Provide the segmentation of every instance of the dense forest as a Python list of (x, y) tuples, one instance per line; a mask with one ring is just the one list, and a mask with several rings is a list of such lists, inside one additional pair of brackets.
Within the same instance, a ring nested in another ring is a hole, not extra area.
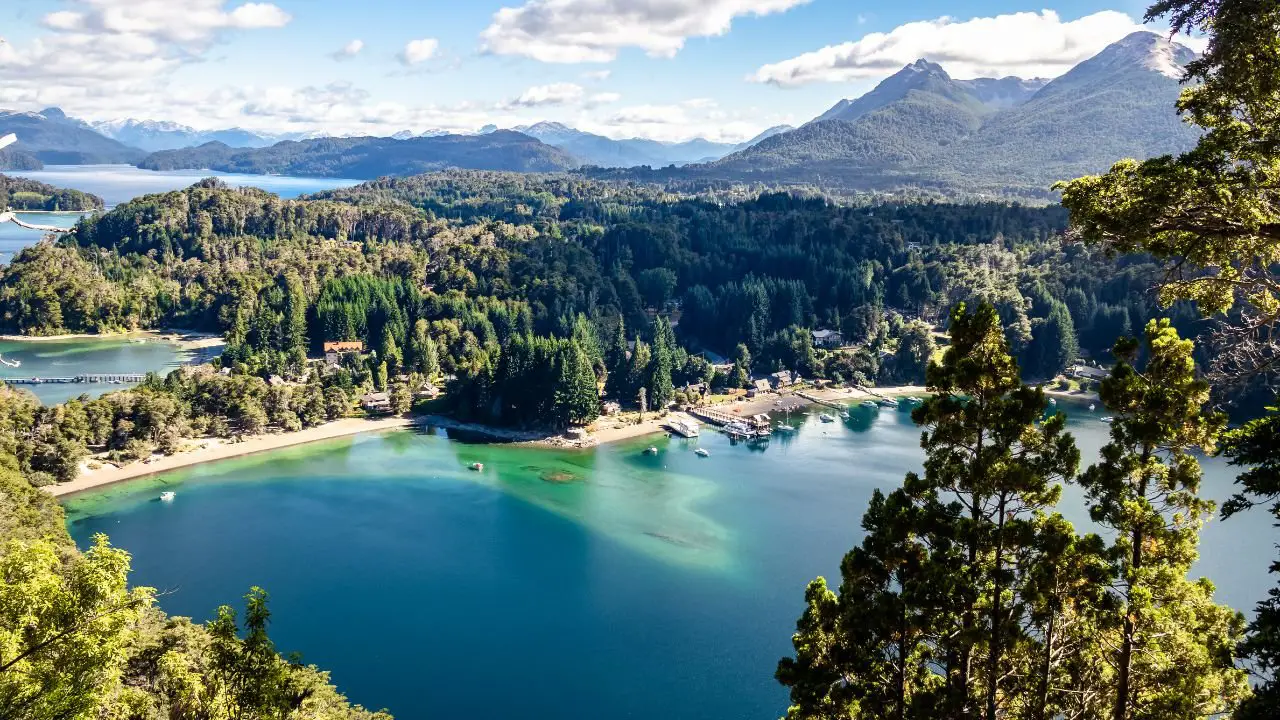
[(76, 190), (59, 188), (36, 181), (11, 177), (0, 174), (0, 209), (36, 211), (90, 211), (104, 208), (104, 204), (102, 199), (94, 195)]
[[(921, 382), (935, 339), (925, 328), (945, 326), (946, 310), (960, 302), (989, 301), (997, 308), (1028, 379), (1050, 379), (1082, 355), (1105, 361), (1113, 338), (1141, 327), (1161, 311), (1148, 289), (1157, 281), (1158, 267), (1139, 255), (1115, 261), (1098, 250), (1062, 242), (1064, 211), (1002, 203), (837, 205), (823, 198), (773, 193), (735, 201), (563, 177), (459, 171), (379, 181), (294, 201), (207, 181), (182, 191), (144, 197), (82, 222), (67, 239), (26, 249), (0, 275), (0, 329), (20, 333), (94, 332), (165, 325), (224, 332), (231, 345), (225, 360), (258, 375), (298, 373), (326, 340), (361, 340), (394, 375), (427, 365), (419, 333), (429, 341), (440, 371), (470, 381), (502, 370), (501, 355), (515, 337), (576, 338), (602, 384), (609, 388), (605, 348), (618, 335), (652, 349), (660, 318), (673, 327), (672, 383), (697, 382), (708, 373), (706, 360), (735, 359), (741, 343), (751, 361), (736, 378), (722, 373), (721, 385), (781, 369), (851, 382)], [(815, 348), (810, 333), (818, 328), (841, 332), (846, 351)], [(1177, 305), (1169, 311), (1182, 331), (1196, 335), (1194, 309)], [(281, 317), (299, 318), (294, 332), (279, 331)]]

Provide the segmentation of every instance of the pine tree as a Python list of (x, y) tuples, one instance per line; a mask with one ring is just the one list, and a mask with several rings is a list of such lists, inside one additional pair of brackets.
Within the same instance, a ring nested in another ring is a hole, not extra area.
[(1114, 720), (1200, 718), (1230, 711), (1248, 691), (1243, 672), (1233, 666), (1232, 652), (1243, 631), (1243, 619), (1234, 610), (1213, 603), (1211, 583), (1188, 580), (1187, 574), (1196, 558), (1199, 530), (1214, 504), (1197, 496), (1202, 472), (1192, 450), (1211, 450), (1225, 419), (1203, 411), (1210, 394), (1208, 384), (1196, 377), (1192, 342), (1181, 340), (1167, 319), (1148, 324), (1143, 347), (1147, 355), (1145, 369), (1137, 370), (1139, 343), (1129, 338), (1118, 342), (1113, 352), (1119, 361), (1100, 389), (1101, 400), (1116, 415), (1111, 427), (1111, 442), (1101, 450), (1101, 459), (1080, 476), (1093, 519), (1116, 535), (1110, 553), (1121, 612), (1109, 630), (1117, 635), (1112, 659), (1115, 669), (1111, 714)]
[(606, 395), (618, 400), (629, 399), (633, 394), (628, 383), (629, 356), (624, 321), (620, 315), (616, 321), (615, 329), (608, 345), (604, 350), (604, 361), (606, 369)]
[(1042, 391), (1022, 385), (1017, 364), (1011, 356), (999, 316), (993, 306), (983, 303), (970, 315), (962, 304), (952, 312), (950, 330), (952, 341), (940, 364), (932, 365), (927, 374), (929, 388), (937, 393), (913, 412), (913, 420), (928, 427), (921, 441), (927, 455), (923, 479), (909, 478), (905, 488), (922, 498), (953, 498), (947, 525), (940, 529), (942, 536), (954, 538), (960, 550), (952, 576), (955, 587), (945, 595), (955, 604), (945, 609), (960, 619), (959, 631), (944, 643), (948, 687), (947, 712), (960, 715), (984, 715), (990, 720), (1002, 715), (1003, 680), (1022, 671), (1012, 667), (1016, 646), (1027, 641), (1026, 626), (1030, 607), (1023, 596), (1027, 567), (1017, 559), (1035, 550), (1039, 515), (1056, 503), (1061, 493), (1056, 480), (1069, 480), (1078, 467), (1079, 453), (1065, 427), (1065, 417), (1059, 413), (1041, 422), (1048, 405)]
[(647, 386), (649, 391), (648, 395), (651, 406), (660, 411), (666, 408), (671, 402), (674, 395), (672, 376), (675, 369), (674, 364), (675, 338), (669, 323), (665, 318), (657, 317), (653, 324), (653, 335), (652, 358), (649, 365)]

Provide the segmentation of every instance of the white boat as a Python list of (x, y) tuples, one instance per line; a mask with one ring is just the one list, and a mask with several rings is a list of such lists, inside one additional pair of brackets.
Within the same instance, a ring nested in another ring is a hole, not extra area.
[(1115, 418), (1111, 416), (1105, 416), (1101, 418), (1100, 417), (1100, 421), (1106, 423), (1111, 423), (1113, 422)]
[(879, 406), (875, 401), (871, 400), (865, 400), (860, 403), (861, 407), (870, 408), (875, 408)]
[(1096, 409), (1096, 404), (1091, 403), (1089, 407), (1089, 412), (1094, 412)]
[(21, 366), (21, 361), (15, 360), (7, 360), (0, 356), (0, 364), (12, 368), (16, 368)]
[(822, 413), (819, 417), (822, 422), (826, 423), (830, 423), (835, 422), (836, 418), (831, 415), (826, 413)]
[(644, 454), (651, 455), (655, 455), (659, 452), (655, 446), (649, 446), (644, 452)]
[(796, 431), (796, 428), (788, 424), (782, 424), (775, 427), (774, 430), (776, 432), (791, 433)]
[(710, 457), (710, 452), (702, 448), (695, 449), (695, 454), (701, 457)]
[(668, 423), (667, 427), (674, 433), (683, 437), (688, 438), (698, 437), (700, 433), (700, 429), (697, 423), (691, 420), (685, 419), (677, 419)]
[(846, 411), (842, 411), (840, 414), (840, 417), (845, 420), (847, 420), (851, 418), (850, 413)]
[(1049, 399), (1049, 404), (1053, 406), (1057, 406), (1057, 401), (1054, 397)]
[(160, 500), (166, 502), (172, 502), (175, 498), (177, 494), (173, 491), (165, 491), (160, 494)]
[(470, 464), (469, 469), (476, 471), (482, 471), (484, 467), (482, 463), (478, 462)]
[(882, 407), (894, 409), (898, 408), (898, 402), (890, 398), (886, 398), (879, 401), (878, 405)]

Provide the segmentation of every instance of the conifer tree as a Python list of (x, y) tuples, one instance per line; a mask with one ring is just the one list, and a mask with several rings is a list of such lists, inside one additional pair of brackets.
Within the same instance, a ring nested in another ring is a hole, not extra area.
[(669, 405), (674, 395), (672, 376), (675, 369), (674, 365), (675, 339), (669, 323), (665, 318), (657, 317), (653, 324), (653, 335), (652, 356), (648, 370), (648, 395), (651, 406), (660, 411)]
[(1196, 558), (1199, 531), (1214, 503), (1198, 497), (1201, 470), (1192, 450), (1211, 450), (1225, 419), (1202, 409), (1209, 398), (1209, 385), (1196, 377), (1192, 342), (1180, 339), (1168, 319), (1148, 324), (1143, 345), (1146, 367), (1138, 370), (1139, 343), (1133, 339), (1120, 340), (1112, 353), (1120, 360), (1100, 388), (1101, 400), (1115, 416), (1111, 426), (1111, 442), (1101, 450), (1101, 459), (1080, 476), (1094, 521), (1115, 533), (1109, 554), (1120, 611), (1109, 630), (1116, 635), (1111, 661), (1114, 666), (1111, 715), (1114, 720), (1200, 718), (1230, 711), (1248, 691), (1243, 672), (1233, 666), (1232, 652), (1243, 631), (1243, 619), (1237, 612), (1213, 602), (1213, 587), (1207, 580), (1193, 581), (1186, 576)]

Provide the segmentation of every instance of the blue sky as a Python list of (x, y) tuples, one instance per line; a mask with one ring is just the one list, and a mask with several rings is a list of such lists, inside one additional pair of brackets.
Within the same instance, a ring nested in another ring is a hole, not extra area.
[(1005, 0), (964, 3), (832, 0), (362, 0), (4, 0), (0, 13), (0, 108), (34, 110), (56, 104), (72, 115), (98, 121), (124, 117), (173, 121), (207, 129), (238, 126), (264, 131), (388, 134), (401, 130), (474, 130), (489, 122), (505, 127), (551, 119), (615, 137), (744, 139), (773, 124), (805, 122), (844, 97), (856, 96), (918, 56), (938, 61), (958, 78), (991, 75), (1054, 76), (1139, 27), (1142, 2), (1061, 2), (1051, 8)]

